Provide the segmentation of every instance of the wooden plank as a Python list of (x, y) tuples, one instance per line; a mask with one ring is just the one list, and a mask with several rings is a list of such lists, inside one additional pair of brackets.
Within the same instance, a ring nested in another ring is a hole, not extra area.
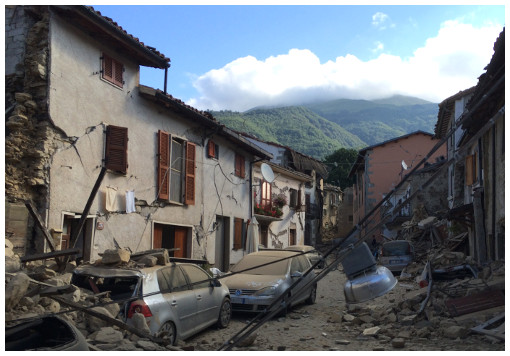
[(20, 260), (22, 263), (30, 261), (34, 261), (38, 260), (49, 259), (63, 256), (74, 255), (78, 254), (80, 251), (79, 247), (74, 249), (62, 250), (47, 253), (35, 254), (21, 257)]
[(33, 204), (30, 200), (26, 200), (25, 205), (30, 213), (33, 217), (36, 223), (36, 224), (41, 230), (43, 234), (49, 245), (49, 247), (52, 252), (56, 250), (56, 249), (53, 243), (53, 239), (45, 226), (44, 226), (42, 218), (36, 210)]
[(451, 299), (447, 300), (445, 304), (449, 311), (452, 316), (458, 316), (503, 305), (505, 304), (504, 294), (499, 290), (488, 290), (477, 294), (459, 298)]

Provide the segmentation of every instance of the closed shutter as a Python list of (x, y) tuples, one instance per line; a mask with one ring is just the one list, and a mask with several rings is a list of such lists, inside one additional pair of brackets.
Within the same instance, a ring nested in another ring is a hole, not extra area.
[(120, 87), (123, 87), (123, 76), (124, 68), (122, 63), (103, 53), (102, 70), (102, 78)]
[(128, 128), (109, 125), (107, 128), (106, 142), (105, 159), (105, 165), (107, 169), (125, 174), (127, 173), (127, 152), (128, 132)]
[(157, 180), (158, 184), (157, 188), (158, 192), (157, 198), (163, 200), (169, 200), (169, 177), (170, 173), (169, 171), (170, 141), (170, 135), (164, 131), (158, 130), (158, 137), (158, 176)]
[(196, 145), (187, 141), (186, 146), (186, 161), (185, 168), (186, 172), (185, 181), (185, 204), (191, 205), (195, 205), (195, 165)]
[(465, 165), (466, 173), (465, 177), (467, 186), (471, 186), (474, 182), (474, 178), (473, 165), (474, 156), (472, 155), (468, 155), (465, 160)]
[(243, 219), (239, 218), (234, 218), (234, 244), (233, 249), (236, 250), (241, 249), (242, 247), (243, 225)]
[(214, 142), (215, 141), (209, 140), (208, 143), (208, 157), (212, 158), (216, 157), (216, 155), (215, 150), (216, 146)]
[(235, 175), (241, 178), (244, 178), (245, 176), (245, 160), (244, 156), (237, 154), (235, 156)]

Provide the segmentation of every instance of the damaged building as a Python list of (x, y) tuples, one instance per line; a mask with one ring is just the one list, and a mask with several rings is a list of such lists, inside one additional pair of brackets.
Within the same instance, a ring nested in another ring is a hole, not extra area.
[[(243, 228), (251, 217), (251, 161), (272, 158), (269, 153), (219, 123), (208, 113), (195, 109), (166, 93), (166, 79), (171, 59), (126, 32), (118, 24), (88, 6), (6, 6), (6, 231), (19, 255), (78, 248), (76, 260), (95, 261), (105, 249), (126, 248), (133, 252), (158, 248), (169, 248), (173, 256), (207, 260), (211, 264), (235, 263), (245, 253), (241, 243)], [(140, 66), (158, 68), (165, 79), (163, 90), (140, 85)], [(225, 251), (226, 255), (215, 258), (217, 251)]]

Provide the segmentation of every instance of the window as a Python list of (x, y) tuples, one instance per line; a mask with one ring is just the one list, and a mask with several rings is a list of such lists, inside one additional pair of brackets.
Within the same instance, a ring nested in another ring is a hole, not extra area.
[(207, 150), (207, 157), (212, 158), (218, 159), (219, 155), (219, 148), (217, 144), (212, 140), (210, 140), (208, 141)]
[(123, 78), (124, 67), (123, 64), (104, 53), (102, 55), (102, 79), (103, 79), (113, 84), (122, 88), (124, 83)]
[(235, 158), (235, 175), (241, 178), (245, 178), (245, 160), (244, 156), (241, 155), (236, 153)]
[(242, 249), (242, 245), (245, 228), (244, 224), (243, 219), (239, 218), (234, 218), (234, 242), (233, 249), (235, 250)]
[(266, 181), (262, 181), (261, 188), (261, 201), (260, 203), (262, 208), (270, 207), (272, 206), (271, 197), (271, 184)]
[(185, 273), (188, 277), (189, 282), (191, 285), (192, 289), (196, 289), (207, 288), (210, 286), (210, 278), (208, 274), (199, 268), (195, 266), (191, 265), (181, 265), (181, 267)]
[(290, 191), (289, 207), (294, 208), (298, 205), (298, 194), (299, 192), (295, 189), (291, 188)]
[(176, 138), (165, 132), (160, 130), (158, 133), (158, 199), (191, 205), (195, 205), (195, 167), (196, 145), (192, 143)]
[(161, 293), (162, 292), (176, 292), (186, 290), (188, 290), (188, 286), (185, 278), (182, 272), (179, 267), (175, 266), (170, 267), (158, 270), (157, 274), (157, 278)]
[(127, 152), (128, 132), (127, 128), (110, 125), (107, 126), (106, 135), (105, 161), (105, 165), (107, 169), (121, 173), (126, 175), (128, 166), (127, 161)]

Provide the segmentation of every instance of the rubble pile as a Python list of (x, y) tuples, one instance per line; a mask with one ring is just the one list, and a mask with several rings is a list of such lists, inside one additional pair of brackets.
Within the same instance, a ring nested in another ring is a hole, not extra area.
[[(148, 333), (149, 329), (144, 317), (140, 314), (134, 316), (135, 329), (140, 331), (138, 335), (118, 326), (119, 322), (123, 324), (119, 316), (121, 306), (110, 299), (106, 293), (95, 294), (91, 291), (70, 284), (73, 269), (77, 266), (74, 261), (66, 264), (64, 270), (53, 260), (29, 262), (22, 269), (19, 261), (19, 257), (7, 251), (12, 249), (12, 245), (7, 238), (5, 245), (6, 255), (11, 257), (7, 262), (10, 267), (6, 272), (6, 283), (5, 292), (6, 308), (5, 315), (6, 327), (17, 325), (22, 321), (40, 318), (47, 315), (55, 315), (71, 322), (85, 337), (90, 350), (141, 351), (178, 350), (173, 346), (167, 344), (166, 340), (156, 343)], [(143, 256), (138, 260), (130, 259), (130, 251), (120, 250), (107, 250), (96, 264), (115, 266), (134, 266), (142, 263), (158, 263), (158, 256)], [(99, 313), (104, 319), (91, 315), (91, 313)], [(68, 306), (78, 304), (79, 308)], [(9, 262), (18, 260), (18, 264)], [(139, 336), (145, 333), (147, 337)]]

